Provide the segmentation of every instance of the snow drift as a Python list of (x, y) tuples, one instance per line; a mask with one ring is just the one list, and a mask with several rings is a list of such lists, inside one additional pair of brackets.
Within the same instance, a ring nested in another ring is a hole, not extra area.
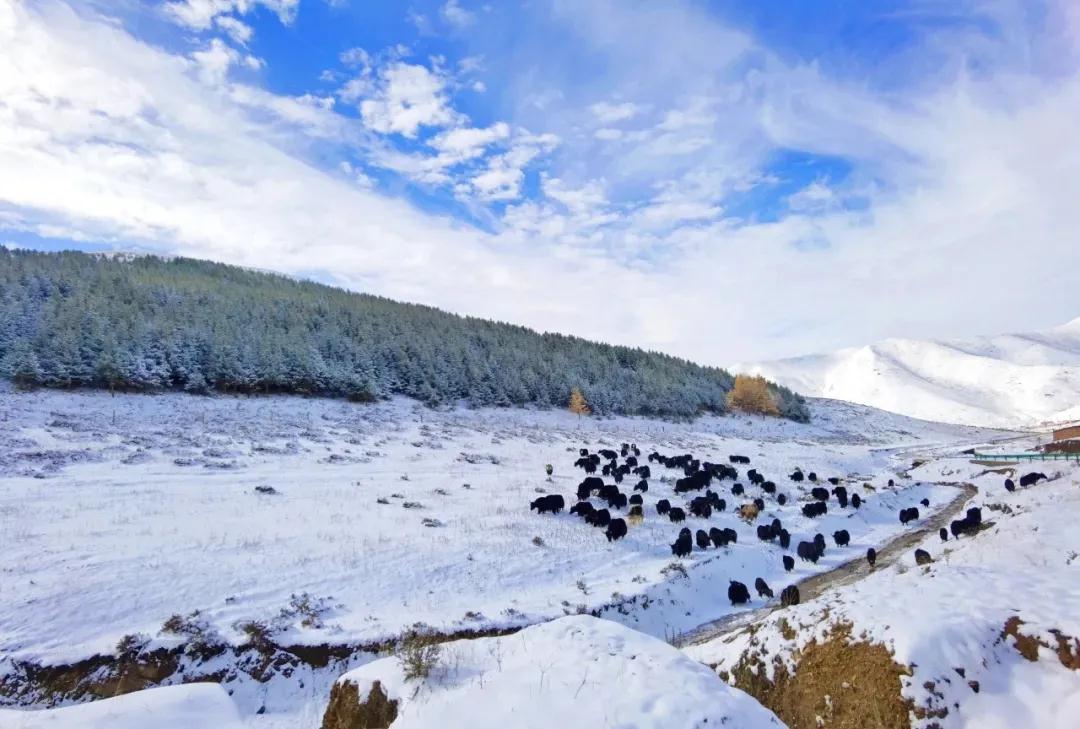
[(27, 711), (0, 709), (0, 727), (11, 729), (239, 729), (243, 726), (235, 706), (222, 686), (208, 683), (164, 687), (141, 691), (91, 703), (49, 710)]
[(890, 339), (876, 344), (833, 352), (761, 363), (734, 365), (732, 371), (760, 374), (806, 395), (845, 400), (923, 419), (991, 427), (1024, 427), (1080, 419), (1080, 317), (1065, 325), (1039, 332), (944, 341), (928, 340)]
[(337, 685), (355, 684), (362, 701), (368, 699), (376, 682), (391, 701), (397, 701), (394, 729), (459, 729), (614, 726), (674, 729), (708, 726), (731, 726), (743, 729), (785, 726), (769, 711), (742, 692), (726, 685), (708, 668), (661, 641), (611, 622), (587, 616), (573, 616), (534, 626), (507, 637), (455, 642), (445, 646), (437, 670), (421, 683), (406, 680), (399, 660), (387, 657), (345, 674)]

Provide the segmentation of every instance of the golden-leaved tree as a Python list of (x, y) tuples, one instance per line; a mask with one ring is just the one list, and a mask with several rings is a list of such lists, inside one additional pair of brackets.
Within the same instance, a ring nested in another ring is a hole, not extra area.
[(761, 376), (737, 375), (732, 389), (728, 395), (728, 403), (731, 408), (746, 413), (758, 414), (775, 416), (779, 414), (779, 408), (775, 398), (770, 391), (767, 381)]
[(591, 411), (587, 402), (579, 387), (573, 387), (571, 392), (568, 406), (570, 411), (579, 415), (588, 415)]

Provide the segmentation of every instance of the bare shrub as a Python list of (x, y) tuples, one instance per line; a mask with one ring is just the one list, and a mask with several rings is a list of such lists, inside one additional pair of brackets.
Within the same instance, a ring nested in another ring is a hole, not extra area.
[(441, 646), (433, 633), (421, 626), (416, 626), (407, 632), (398, 643), (396, 655), (402, 666), (404, 675), (407, 680), (426, 680), (439, 665), (442, 653)]

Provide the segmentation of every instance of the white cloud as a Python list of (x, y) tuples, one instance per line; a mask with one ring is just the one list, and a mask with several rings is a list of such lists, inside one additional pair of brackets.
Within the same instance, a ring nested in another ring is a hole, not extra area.
[(641, 112), (641, 108), (636, 104), (629, 102), (616, 103), (606, 102), (599, 102), (591, 105), (590, 110), (595, 118), (603, 124), (608, 125), (618, 122), (628, 120), (636, 116)]
[[(365, 124), (370, 129), (385, 134), (397, 133), (410, 138), (415, 136), (420, 128), (446, 126), (456, 123), (460, 116), (450, 105), (446, 90), (446, 82), (439, 72), (420, 65), (397, 61), (381, 69), (369, 96), (360, 101), (360, 111)], [(347, 88), (342, 95), (344, 99), (349, 100), (368, 93), (366, 86), (359, 88)]]
[(208, 30), (218, 17), (234, 13), (245, 14), (260, 5), (274, 12), (282, 23), (289, 24), (294, 20), (300, 0), (173, 0), (163, 5), (166, 14), (175, 22), (195, 30)]
[(245, 47), (253, 35), (253, 29), (248, 25), (233, 16), (225, 15), (221, 15), (214, 18), (214, 24), (224, 32), (236, 43)]
[(469, 27), (476, 21), (475, 14), (461, 6), (459, 0), (448, 0), (443, 5), (440, 10), (441, 15), (448, 23), (457, 28), (462, 29)]
[(191, 53), (191, 57), (197, 67), (199, 76), (205, 83), (212, 85), (219, 85), (225, 82), (230, 67), (241, 62), (241, 54), (217, 38), (213, 38), (207, 46), (200, 50)]
[(466, 127), (454, 129), (438, 134), (428, 144), (448, 159), (457, 162), (468, 160), (482, 155), (488, 146), (498, 141), (506, 139), (510, 136), (510, 127), (504, 122), (498, 122), (486, 128), (476, 128)]

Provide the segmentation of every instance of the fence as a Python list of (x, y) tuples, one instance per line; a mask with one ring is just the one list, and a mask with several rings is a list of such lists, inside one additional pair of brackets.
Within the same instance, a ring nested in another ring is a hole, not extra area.
[(1080, 453), (1056, 452), (1032, 452), (1020, 454), (985, 454), (975, 453), (971, 455), (972, 460), (999, 462), (1026, 461), (1057, 461), (1061, 460), (1068, 461), (1072, 460), (1080, 462)]

